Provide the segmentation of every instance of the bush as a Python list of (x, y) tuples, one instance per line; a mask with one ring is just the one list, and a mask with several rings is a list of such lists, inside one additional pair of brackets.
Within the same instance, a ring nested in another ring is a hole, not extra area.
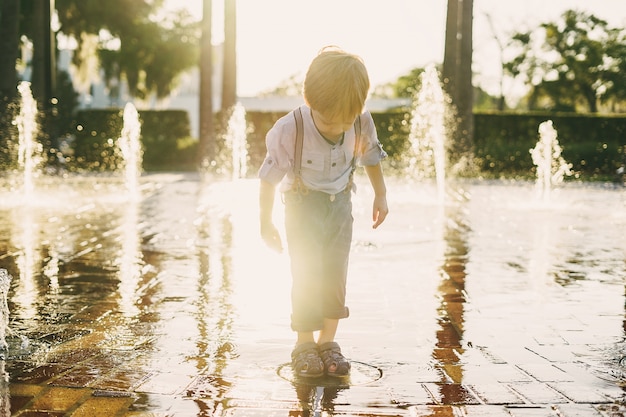
[(535, 170), (529, 150), (534, 148), (539, 139), (538, 128), (541, 123), (551, 119), (558, 134), (559, 143), (563, 150), (562, 155), (567, 162), (572, 163), (577, 176), (584, 179), (608, 179), (613, 177), (616, 169), (624, 162), (624, 148), (626, 144), (626, 116), (614, 116), (582, 114), (538, 113), (523, 114), (501, 113), (475, 113), (474, 151), (481, 163), (479, 168), (484, 173), (491, 176), (535, 176)]
[[(530, 152), (539, 139), (538, 128), (543, 121), (552, 120), (566, 161), (572, 163), (577, 176), (584, 179), (603, 179), (612, 178), (617, 168), (624, 163), (626, 144), (626, 116), (618, 116), (548, 113), (527, 113), (477, 112), (474, 116), (474, 155), (480, 175), (490, 177), (534, 177), (535, 171)], [(190, 136), (189, 120), (186, 111), (141, 111), (142, 130), (141, 139), (144, 149), (144, 167), (145, 171), (166, 170), (194, 170), (198, 141)], [(118, 109), (102, 110), (84, 110), (77, 113), (74, 124), (75, 140), (75, 157), (73, 163), (76, 167), (99, 171), (114, 169), (119, 158), (115, 144), (123, 125), (122, 110)], [(405, 109), (373, 114), (379, 138), (389, 156), (385, 163), (393, 167), (401, 167), (407, 150), (410, 125), (410, 112)], [(248, 132), (249, 176), (255, 175), (265, 155), (265, 134), (285, 112), (247, 112)], [(220, 130), (220, 124), (216, 122), (216, 130)]]
[[(139, 111), (139, 117), (141, 124), (141, 135), (140, 139), (143, 147), (143, 165), (145, 170), (173, 169), (192, 169), (196, 145), (189, 139), (190, 133), (188, 114), (181, 110), (169, 110), (167, 111)], [(76, 170), (109, 171), (115, 170), (120, 160), (120, 156), (115, 143), (120, 136), (123, 126), (123, 109), (95, 109), (78, 111), (74, 123), (74, 141), (73, 145), (74, 157), (68, 164)]]

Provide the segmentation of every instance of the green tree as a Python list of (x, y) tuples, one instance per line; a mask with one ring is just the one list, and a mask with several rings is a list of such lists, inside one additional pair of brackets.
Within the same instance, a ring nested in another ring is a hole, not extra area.
[(414, 68), (408, 73), (399, 77), (396, 81), (375, 87), (372, 93), (372, 96), (386, 98), (413, 98), (419, 90), (421, 85), (421, 75), (425, 70), (422, 68)]
[(159, 15), (163, 0), (108, 0), (104, 2), (77, 0), (55, 0), (61, 26), (60, 31), (78, 41), (78, 49), (73, 57), (74, 63), (79, 68), (87, 65), (90, 57), (97, 53), (109, 87), (113, 87), (121, 80), (126, 80), (132, 95), (141, 99), (154, 92), (158, 98), (167, 97), (176, 83), (178, 75), (197, 64), (198, 56), (199, 25), (187, 12), (180, 10), (173, 16)]
[(10, 101), (16, 93), (17, 80), (16, 65), (19, 49), (19, 30), (20, 0), (0, 0), (0, 55), (3, 59), (0, 59), (0, 99), (3, 101)]
[(547, 108), (551, 110), (572, 111), (583, 108), (591, 112), (597, 112), (599, 103), (614, 103), (626, 99), (626, 78), (622, 75), (626, 69), (626, 30), (609, 28), (607, 22), (591, 14), (568, 9), (558, 21), (544, 23), (534, 30), (516, 33), (513, 37), (514, 44), (521, 50), (516, 57), (505, 64), (505, 69), (510, 76), (520, 79), (531, 87), (528, 102), (529, 109)]

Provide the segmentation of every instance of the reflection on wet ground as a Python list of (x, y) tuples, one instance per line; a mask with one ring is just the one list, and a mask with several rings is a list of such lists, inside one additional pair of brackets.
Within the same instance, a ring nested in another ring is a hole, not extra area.
[(434, 186), (389, 181), (390, 215), (386, 223), (374, 232), (369, 225), (371, 196), (364, 185), (355, 199), (355, 235), (348, 294), (351, 316), (341, 324), (338, 340), (355, 365), (350, 380), (294, 381), (287, 363), (294, 339), (289, 327), (289, 276), (287, 255), (269, 252), (258, 238), (256, 180), (206, 184), (193, 175), (161, 174), (143, 177), (141, 198), (132, 199), (113, 181), (72, 179), (49, 185), (30, 202), (0, 190), (0, 265), (14, 277), (8, 296), (10, 319), (7, 340), (9, 347), (0, 363), (0, 415), (31, 416), (436, 416), (624, 416), (625, 357), (626, 189), (569, 184), (552, 192), (551, 202), (537, 202), (529, 183), (467, 182), (451, 185), (444, 205), (439, 205)]

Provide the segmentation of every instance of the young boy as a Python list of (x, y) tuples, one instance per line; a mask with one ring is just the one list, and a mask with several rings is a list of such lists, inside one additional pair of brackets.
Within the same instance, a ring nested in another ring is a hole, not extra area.
[[(260, 183), (260, 226), (262, 238), (270, 248), (282, 251), (281, 238), (271, 219), (276, 187), (279, 183), (285, 206), (285, 228), (291, 264), (292, 282), (291, 300), (292, 304), (291, 327), (297, 334), (296, 344), (291, 355), (293, 372), (298, 377), (343, 376), (350, 372), (350, 362), (342, 355), (340, 346), (334, 341), (339, 320), (348, 317), (349, 311), (345, 303), (347, 268), (352, 236), (353, 221), (351, 195), (354, 187), (352, 176), (357, 162), (364, 167), (374, 191), (373, 214), (373, 227), (377, 228), (387, 217), (386, 188), (380, 162), (386, 155), (379, 143), (371, 114), (363, 111), (369, 88), (369, 80), (366, 68), (360, 58), (334, 47), (328, 47), (321, 50), (309, 66), (304, 83), (305, 104), (278, 120), (266, 136), (267, 155), (259, 171)], [(319, 330), (317, 341), (313, 334)]]

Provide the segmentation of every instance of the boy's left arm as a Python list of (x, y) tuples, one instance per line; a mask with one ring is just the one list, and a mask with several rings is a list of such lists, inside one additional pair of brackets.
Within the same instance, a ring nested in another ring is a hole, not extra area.
[(373, 228), (376, 229), (385, 219), (389, 211), (386, 196), (386, 187), (381, 165), (379, 164), (368, 166), (364, 166), (364, 168), (374, 191), (374, 197), (372, 217), (373, 223)]

